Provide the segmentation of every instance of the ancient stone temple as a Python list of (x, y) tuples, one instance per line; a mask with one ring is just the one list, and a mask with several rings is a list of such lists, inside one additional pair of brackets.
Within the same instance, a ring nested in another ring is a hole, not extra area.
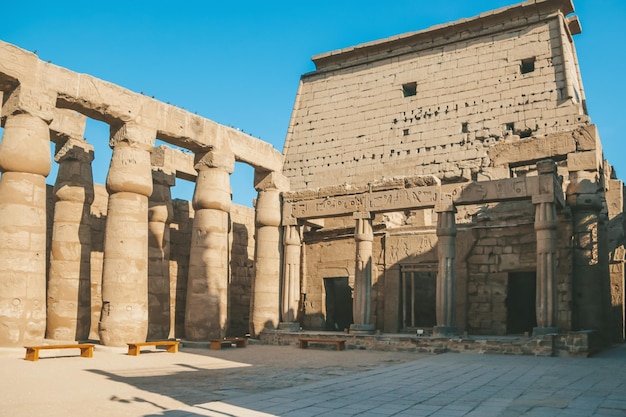
[[(433, 338), (468, 335), (521, 336), (586, 333), (603, 343), (624, 341), (624, 260), (623, 185), (603, 156), (598, 131), (589, 118), (573, 38), (582, 31), (570, 0), (533, 0), (461, 21), (315, 56), (316, 70), (302, 76), (283, 154), (267, 143), (184, 110), (86, 75), (55, 66), (18, 47), (0, 41), (0, 119), (3, 129), (0, 154), (0, 347), (38, 344), (47, 339), (70, 341), (91, 339), (112, 347), (152, 339), (177, 338), (196, 342), (229, 336), (331, 331), (366, 337), (372, 334), (424, 334)], [(257, 196), (254, 209), (232, 204), (230, 178), (236, 161), (252, 165)], [(112, 149), (106, 184), (93, 184), (92, 163), (106, 144)], [(108, 144), (88, 142), (83, 136), (87, 117), (109, 125)], [(196, 183), (192, 201), (172, 199), (171, 189), (179, 180)], [(59, 169), (53, 186), (46, 185), (53, 158)]]
[(546, 334), (594, 329), (608, 340), (623, 340), (623, 185), (604, 158), (597, 130), (589, 118), (573, 38), (582, 31), (570, 0), (530, 1), (468, 19), (312, 57), (317, 69), (302, 76), (286, 142), (283, 174), (291, 180), (291, 191), (284, 194), (283, 227), (299, 229), (302, 246), (300, 320), (305, 329), (318, 329), (415, 334), (417, 329), (436, 335), (473, 335)]

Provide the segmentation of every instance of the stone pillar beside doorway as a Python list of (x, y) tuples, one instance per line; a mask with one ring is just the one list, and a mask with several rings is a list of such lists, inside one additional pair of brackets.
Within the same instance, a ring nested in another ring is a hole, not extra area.
[(148, 200), (152, 192), (151, 158), (150, 154), (156, 135), (155, 131), (133, 124), (126, 124), (121, 126), (111, 126), (111, 138), (110, 142), (113, 152), (106, 183), (109, 196), (104, 243), (102, 290), (102, 309), (99, 327), (99, 335), (101, 343), (108, 346), (124, 346), (128, 343), (146, 341), (148, 326)]
[(371, 213), (367, 212), (360, 212), (352, 214), (356, 221), (355, 230), (356, 256), (355, 273), (354, 296), (353, 313), (354, 321), (349, 330), (351, 334), (373, 334), (375, 330), (375, 325), (371, 322), (372, 290), (373, 260), (372, 252), (373, 236)]
[(300, 235), (300, 227), (296, 224), (284, 226), (284, 238), (283, 242), (284, 252), (284, 261), (282, 285), (282, 298), (281, 321), (279, 324), (279, 329), (289, 331), (298, 331), (300, 328), (297, 315), (299, 309), (300, 293), (301, 238)]
[(438, 337), (445, 337), (457, 334), (456, 321), (456, 270), (455, 266), (456, 258), (456, 237), (457, 231), (455, 219), (456, 209), (452, 203), (440, 204), (436, 209), (438, 216), (436, 233), (438, 237), (437, 249), (438, 255), (438, 268), (436, 288), (436, 325), (433, 329), (433, 336)]
[(267, 173), (255, 172), (255, 188), (258, 192), (255, 208), (256, 237), (255, 248), (255, 275), (252, 287), (250, 331), (253, 336), (257, 336), (265, 329), (274, 329), (278, 328), (282, 303), (280, 299), (281, 271), (281, 252), (282, 252), (280, 231), (281, 221), (281, 192), (289, 189), (289, 179), (276, 172)]
[(234, 168), (234, 155), (229, 152), (210, 151), (196, 156), (195, 168), (198, 173), (192, 204), (195, 211), (192, 230), (185, 314), (185, 337), (192, 341), (205, 341), (211, 339), (225, 337), (228, 329), (229, 243), (228, 239), (231, 198), (230, 176)]
[(604, 306), (610, 303), (610, 294), (606, 293), (604, 286), (606, 279), (602, 269), (604, 252), (600, 250), (600, 229), (602, 216), (603, 202), (601, 195), (602, 189), (596, 178), (597, 172), (578, 171), (570, 173), (570, 182), (566, 191), (566, 201), (571, 208), (572, 214), (574, 240), (573, 259), (574, 263), (573, 274), (573, 293), (572, 326), (573, 330), (605, 330), (607, 321), (605, 316)]
[[(558, 333), (557, 322), (557, 253), (556, 247), (557, 239), (557, 220), (554, 191), (547, 194), (540, 194), (532, 197), (532, 202), (535, 206), (535, 221), (534, 226), (536, 233), (537, 248), (536, 275), (536, 315), (537, 327), (533, 329), (533, 335), (541, 335)], [(552, 189), (548, 187), (542, 187), (541, 182), (553, 185), (556, 172), (556, 164), (550, 160), (537, 162), (537, 167), (540, 183), (540, 192)]]

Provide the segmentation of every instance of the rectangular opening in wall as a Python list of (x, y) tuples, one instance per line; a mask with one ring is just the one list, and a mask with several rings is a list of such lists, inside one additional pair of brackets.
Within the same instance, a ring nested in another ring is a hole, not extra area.
[(462, 133), (469, 133), (469, 123), (467, 122), (463, 122), (462, 125)]
[(436, 265), (401, 265), (400, 280), (400, 327), (402, 331), (414, 333), (417, 329), (432, 328), (436, 323), (436, 312), (435, 308), (436, 298)]
[(325, 329), (331, 331), (344, 331), (344, 329), (348, 329), (353, 322), (353, 306), (352, 289), (349, 285), (349, 281), (348, 277), (333, 277), (329, 278), (324, 278), (324, 284), (326, 299), (326, 320)]
[(408, 136), (409, 134), (409, 129), (403, 129), (403, 136)]
[(524, 74), (532, 72), (535, 70), (535, 63), (536, 57), (531, 57), (533, 58), (522, 59), (521, 64), (521, 74)]
[(507, 131), (511, 133), (511, 134), (513, 133), (515, 129), (515, 125), (514, 122), (510, 122), (505, 124), (505, 131)]
[(404, 97), (416, 96), (417, 92), (417, 83), (415, 82), (410, 82), (412, 83), (407, 83), (402, 85), (403, 93)]
[(506, 306), (507, 315), (506, 316), (507, 334), (524, 334), (525, 332), (532, 333), (533, 328), (537, 326), (536, 319), (536, 272), (517, 272), (508, 274)]

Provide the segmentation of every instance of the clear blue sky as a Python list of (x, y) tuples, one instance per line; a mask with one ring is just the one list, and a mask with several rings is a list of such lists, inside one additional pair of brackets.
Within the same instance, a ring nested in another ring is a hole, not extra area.
[[(373, 1), (369, 0), (267, 1), (168, 1), (152, 0), (66, 1), (34, 0), (30, 1), (5, 1), (1, 7), (0, 39), (36, 53), (42, 59), (78, 72), (83, 72), (176, 105), (223, 124), (233, 126), (273, 144), (276, 149), (282, 150), (300, 75), (315, 69), (309, 57), (317, 54), (476, 15), (482, 12), (518, 3), (513, 0), (458, 0), (436, 1), (417, 0)], [(582, 22), (583, 32), (575, 38), (590, 115), (599, 128), (606, 156), (617, 169), (618, 176), (626, 179), (626, 158), (622, 155), (623, 141), (620, 126), (626, 89), (624, 78), (626, 49), (626, 0), (575, 0), (576, 13)], [(88, 123), (87, 140), (95, 146), (94, 179), (104, 184), (110, 156), (107, 127), (99, 122)], [(251, 169), (238, 163), (232, 178), (233, 198), (236, 203), (250, 205), (256, 194), (252, 187)], [(194, 187), (179, 179), (173, 195), (190, 199)]]

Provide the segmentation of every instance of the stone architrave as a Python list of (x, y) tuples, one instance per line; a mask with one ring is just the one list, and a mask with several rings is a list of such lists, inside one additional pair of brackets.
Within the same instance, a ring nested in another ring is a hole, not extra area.
[(199, 341), (226, 337), (228, 316), (229, 252), (228, 234), (229, 230), (229, 215), (231, 204), (231, 190), (229, 177), (234, 168), (234, 157), (230, 152), (219, 153), (214, 151), (198, 155), (195, 167), (198, 173), (192, 204), (195, 211), (191, 240), (185, 314), (185, 336), (188, 340)]
[(39, 344), (43, 341), (46, 324), (46, 188), (45, 179), (51, 168), (50, 135), (48, 124), (44, 120), (26, 113), (7, 115), (0, 147), (0, 220), (0, 300), (0, 346), (22, 346), (26, 344)]
[(601, 268), (601, 254), (599, 250), (599, 226), (603, 201), (601, 195), (601, 186), (596, 181), (597, 172), (576, 171), (570, 173), (570, 182), (566, 191), (567, 204), (571, 206), (574, 238), (573, 259), (574, 263), (573, 274), (573, 292), (572, 329), (577, 330), (602, 330), (606, 325), (606, 319), (604, 313), (604, 307), (608, 301), (604, 298), (603, 285), (603, 276)]
[(282, 301), (281, 322), (279, 326), (281, 329), (298, 330), (300, 325), (297, 321), (297, 316), (300, 298), (300, 276), (301, 254), (301, 246), (300, 227), (297, 225), (289, 225), (284, 227), (284, 239), (283, 243), (284, 249), (284, 262), (282, 286)]
[(371, 317), (373, 261), (372, 251), (373, 239), (373, 233), (371, 215), (369, 212), (358, 212), (353, 215), (356, 221), (355, 230), (356, 255), (355, 276), (353, 310), (354, 323), (350, 326), (350, 333), (364, 334), (373, 333), (376, 327), (371, 322)]
[(91, 321), (91, 243), (90, 206), (94, 199), (94, 189), (91, 163), (94, 157), (93, 146), (80, 139), (73, 138), (66, 141), (54, 158), (59, 165), (54, 191), (56, 197), (50, 256), (50, 267), (48, 281), (47, 304), (47, 321), (46, 338), (58, 340), (86, 340), (89, 336)]
[[(255, 252), (255, 273), (251, 303), (251, 313), (250, 330), (252, 335), (256, 336), (264, 329), (276, 329), (279, 325), (281, 306), (280, 299), (281, 249), (281, 191), (288, 189), (288, 181), (280, 174), (274, 172), (264, 175), (260, 181), (256, 181), (255, 187), (258, 193), (255, 209), (256, 237)], [(255, 173), (255, 179), (263, 174)]]
[(148, 326), (148, 198), (152, 193), (151, 159), (149, 155), (157, 132), (132, 124), (127, 124), (115, 129), (112, 125), (110, 145), (114, 148), (106, 184), (109, 195), (104, 244), (102, 291), (102, 309), (99, 327), (100, 343), (109, 346), (124, 346), (128, 343), (146, 341)]
[(170, 224), (173, 218), (173, 205), (171, 197), (171, 188), (175, 183), (175, 176), (159, 170), (153, 170), (153, 192), (149, 199), (148, 220), (149, 241), (148, 256), (148, 339), (165, 339), (170, 336), (171, 318), (173, 314), (171, 308), (170, 273), (169, 269), (170, 251)]
[(455, 219), (456, 208), (451, 204), (444, 204), (436, 209), (438, 216), (436, 233), (438, 237), (437, 249), (438, 255), (438, 269), (436, 287), (436, 325), (433, 330), (434, 336), (444, 336), (456, 334), (457, 330), (455, 325), (456, 317), (456, 271), (455, 267), (456, 257), (456, 237), (457, 231)]

